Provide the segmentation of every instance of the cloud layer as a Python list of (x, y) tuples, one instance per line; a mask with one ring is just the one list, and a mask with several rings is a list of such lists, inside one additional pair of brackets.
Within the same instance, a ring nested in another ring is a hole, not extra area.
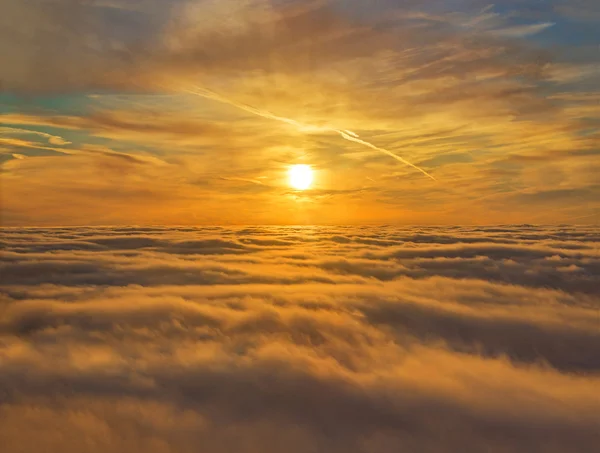
[(43, 450), (49, 452), (212, 452), (393, 452), (590, 452), (600, 440), (600, 359), (600, 261), (598, 228), (524, 226), (485, 228), (307, 227), (173, 228), (135, 227), (2, 229), (0, 332), (0, 444), (7, 453)]

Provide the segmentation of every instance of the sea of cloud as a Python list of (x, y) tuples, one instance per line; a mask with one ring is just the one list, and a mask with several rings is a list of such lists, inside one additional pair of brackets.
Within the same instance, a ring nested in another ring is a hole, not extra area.
[(0, 449), (3, 453), (188, 452), (346, 452), (592, 452), (600, 443), (600, 229), (592, 227), (537, 227), (524, 225), (495, 227), (155, 227), (4, 228), (0, 234)]

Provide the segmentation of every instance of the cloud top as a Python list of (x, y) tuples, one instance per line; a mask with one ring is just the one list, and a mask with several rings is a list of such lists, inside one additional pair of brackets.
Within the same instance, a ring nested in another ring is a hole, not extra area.
[(302, 227), (176, 228), (135, 227), (2, 229), (0, 339), (2, 404), (0, 438), (6, 452), (34, 451), (34, 440), (48, 452), (102, 451), (193, 452), (201, 444), (206, 451), (299, 452), (322, 448), (332, 452), (455, 451), (590, 452), (599, 439), (600, 330), (598, 324), (598, 230), (594, 228), (509, 226), (492, 228)]

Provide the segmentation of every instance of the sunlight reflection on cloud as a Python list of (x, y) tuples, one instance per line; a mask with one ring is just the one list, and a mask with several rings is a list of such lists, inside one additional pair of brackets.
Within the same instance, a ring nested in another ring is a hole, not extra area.
[(192, 452), (201, 444), (205, 451), (298, 452), (322, 448), (332, 452), (444, 451), (589, 452), (598, 438), (600, 352), (597, 229), (512, 227), (478, 228), (313, 227), (167, 228), (138, 227), (88, 228), (3, 229), (0, 268), (3, 280), (0, 321), (3, 403), (0, 413), (0, 442), (6, 452), (33, 451), (32, 437), (49, 452), (103, 451)]

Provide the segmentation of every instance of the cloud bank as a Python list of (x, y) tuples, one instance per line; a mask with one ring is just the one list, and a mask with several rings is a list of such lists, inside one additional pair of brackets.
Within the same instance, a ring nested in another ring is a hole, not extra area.
[(598, 312), (600, 301), (600, 230), (590, 227), (532, 227), (526, 225), (482, 228), (319, 227), (159, 228), (152, 227), (4, 228), (2, 232), (0, 323), (0, 443), (4, 452), (149, 452), (394, 452), (591, 452), (600, 440), (600, 320)]

